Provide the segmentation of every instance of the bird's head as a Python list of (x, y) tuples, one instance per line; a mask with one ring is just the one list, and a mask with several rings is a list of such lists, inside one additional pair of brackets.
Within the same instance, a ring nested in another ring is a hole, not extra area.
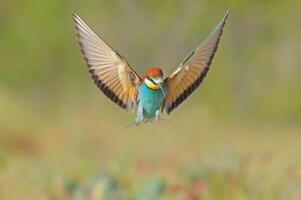
[(160, 68), (156, 67), (152, 67), (146, 71), (146, 75), (145, 76), (144, 81), (147, 86), (148, 87), (152, 89), (156, 90), (160, 89), (161, 85), (163, 82), (163, 72)]

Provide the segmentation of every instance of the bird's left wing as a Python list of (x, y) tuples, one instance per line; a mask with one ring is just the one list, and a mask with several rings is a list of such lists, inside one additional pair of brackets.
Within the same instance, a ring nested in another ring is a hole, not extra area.
[(228, 10), (224, 17), (219, 24), (213, 31), (205, 41), (197, 48), (190, 53), (179, 66), (170, 76), (165, 79), (165, 83), (167, 86), (167, 94), (162, 105), (162, 109), (165, 109), (168, 114), (173, 110), (180, 104), (200, 85), (207, 73), (209, 69), (211, 63), (219, 44), (220, 38), (223, 32), (223, 28), (226, 22), (228, 15), (229, 11)]
[(77, 36), (81, 49), (83, 55), (86, 63), (88, 67), (90, 75), (94, 82), (101, 91), (111, 100), (122, 108), (128, 111), (134, 110), (137, 104), (138, 88), (141, 82), (141, 78), (139, 76), (129, 64), (126, 59), (115, 51), (91, 30), (77, 14), (73, 13), (73, 18), (75, 23)]

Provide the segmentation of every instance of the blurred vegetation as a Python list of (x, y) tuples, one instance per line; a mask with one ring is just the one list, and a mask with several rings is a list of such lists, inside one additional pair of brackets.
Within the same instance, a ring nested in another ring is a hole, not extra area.
[[(301, 67), (301, 53), (300, 0), (281, 1), (277, 0), (230, 0), (226, 1), (192, 0), (183, 1), (177, 0), (154, 1), (120, 0), (107, 1), (51, 0), (1, 0), (0, 5), (0, 186), (0, 199), (183, 199), (187, 200), (212, 199), (301, 199), (300, 151), (301, 127)], [(182, 59), (204, 39), (217, 24), (230, 6), (231, 12), (219, 48), (211, 69), (203, 84), (188, 100), (169, 116), (170, 122), (129, 128), (118, 132), (113, 130), (135, 118), (114, 105), (99, 92), (90, 80), (76, 41), (71, 14), (74, 10), (85, 20), (90, 27), (127, 58), (133, 67), (141, 74), (149, 67), (155, 65), (163, 68), (166, 76), (171, 73)]]

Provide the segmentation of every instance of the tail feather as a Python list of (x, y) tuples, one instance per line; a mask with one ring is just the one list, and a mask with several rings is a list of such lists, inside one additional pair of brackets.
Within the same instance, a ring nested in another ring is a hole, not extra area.
[(129, 122), (123, 125), (116, 129), (114, 130), (118, 131), (132, 126), (137, 126), (141, 123), (139, 123), (134, 120), (134, 121)]
[(135, 120), (129, 122), (123, 125), (116, 129), (115, 130), (115, 131), (119, 131), (132, 126), (138, 126), (143, 123), (146, 124), (156, 122), (162, 122), (164, 123), (172, 121), (169, 119), (160, 117), (160, 119), (158, 120), (154, 119), (156, 118), (152, 119), (144, 119), (143, 121), (139, 122), (138, 122)]

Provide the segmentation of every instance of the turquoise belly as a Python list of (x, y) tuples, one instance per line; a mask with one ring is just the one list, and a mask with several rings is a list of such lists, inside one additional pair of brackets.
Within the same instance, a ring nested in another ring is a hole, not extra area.
[(141, 119), (141, 113), (142, 107), (144, 110), (144, 119), (151, 119), (155, 117), (156, 117), (156, 111), (159, 110), (162, 103), (164, 99), (164, 95), (162, 91), (163, 90), (153, 90), (149, 88), (144, 84), (142, 84), (139, 89), (139, 99), (137, 112), (137, 116), (136, 121)]

